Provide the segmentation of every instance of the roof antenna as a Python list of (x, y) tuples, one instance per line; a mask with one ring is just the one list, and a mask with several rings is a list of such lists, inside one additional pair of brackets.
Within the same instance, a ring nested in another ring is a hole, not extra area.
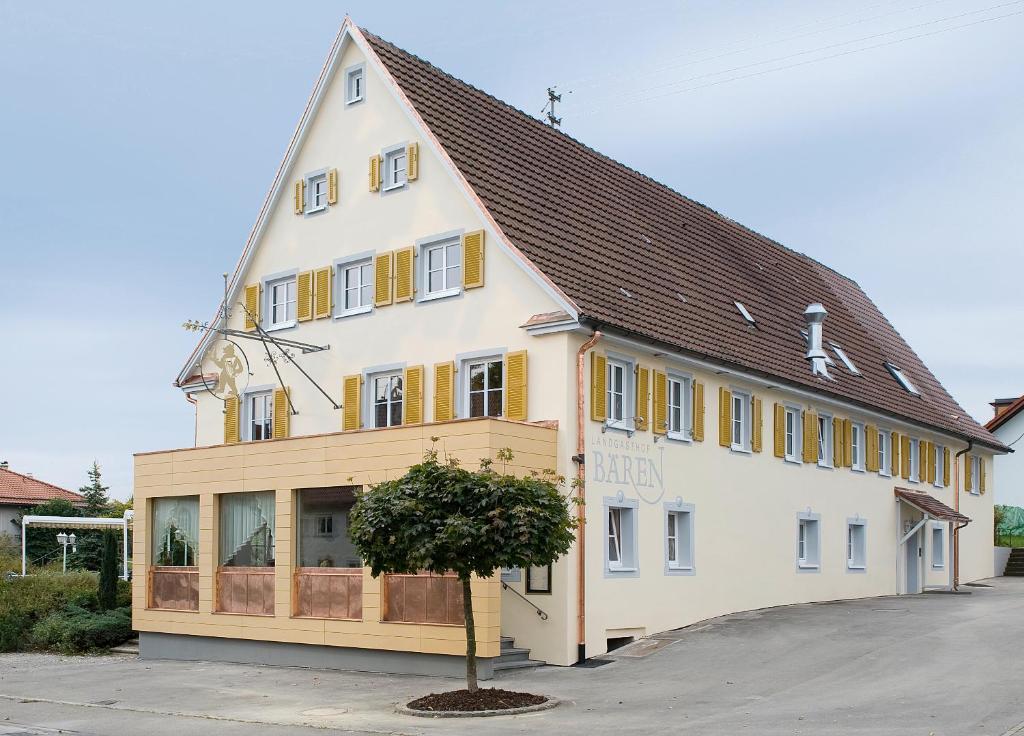
[(547, 104), (542, 109), (541, 113), (546, 113), (547, 122), (552, 127), (560, 127), (562, 119), (556, 116), (556, 103), (561, 102), (562, 95), (555, 92), (557, 86), (547, 88), (548, 100)]

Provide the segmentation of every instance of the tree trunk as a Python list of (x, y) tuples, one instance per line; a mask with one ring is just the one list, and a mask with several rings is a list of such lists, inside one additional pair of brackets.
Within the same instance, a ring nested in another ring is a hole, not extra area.
[(466, 666), (467, 688), (471, 693), (478, 690), (477, 676), (476, 641), (475, 624), (472, 603), (471, 582), (469, 576), (459, 576), (462, 583), (464, 603), (464, 613), (467, 644), (466, 653)]

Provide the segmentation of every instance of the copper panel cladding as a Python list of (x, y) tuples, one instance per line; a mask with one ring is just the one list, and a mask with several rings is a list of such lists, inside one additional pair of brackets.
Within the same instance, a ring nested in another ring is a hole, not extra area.
[(464, 621), (462, 597), (462, 583), (453, 575), (436, 576), (424, 573), (417, 575), (387, 575), (384, 582), (387, 606), (383, 620), (397, 622), (462, 625)]
[(222, 612), (270, 616), (274, 616), (274, 591), (275, 569), (271, 567), (230, 567), (217, 569), (217, 611)]
[(326, 618), (352, 620), (362, 620), (362, 568), (298, 568), (295, 573), (295, 617)]
[(159, 609), (172, 610), (184, 610), (197, 611), (199, 598), (198, 591), (198, 567), (152, 567), (149, 572), (150, 607)]

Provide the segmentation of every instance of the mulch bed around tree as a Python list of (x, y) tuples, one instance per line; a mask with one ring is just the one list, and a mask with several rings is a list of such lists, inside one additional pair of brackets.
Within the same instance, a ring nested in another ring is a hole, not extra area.
[(434, 693), (412, 701), (408, 704), (408, 708), (422, 711), (445, 712), (459, 711), (468, 712), (510, 709), (542, 704), (549, 699), (543, 696), (494, 688), (492, 689), (478, 689), (475, 693), (465, 689), (441, 693)]

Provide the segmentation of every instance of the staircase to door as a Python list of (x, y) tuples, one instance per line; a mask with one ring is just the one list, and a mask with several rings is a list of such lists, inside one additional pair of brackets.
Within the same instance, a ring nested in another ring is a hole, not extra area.
[(501, 654), (494, 660), (493, 667), (495, 672), (507, 670), (530, 668), (542, 666), (545, 662), (530, 659), (530, 649), (515, 647), (515, 640), (511, 637), (501, 636)]
[(1011, 550), (1004, 572), (1004, 576), (1024, 577), (1024, 548), (1015, 548)]

